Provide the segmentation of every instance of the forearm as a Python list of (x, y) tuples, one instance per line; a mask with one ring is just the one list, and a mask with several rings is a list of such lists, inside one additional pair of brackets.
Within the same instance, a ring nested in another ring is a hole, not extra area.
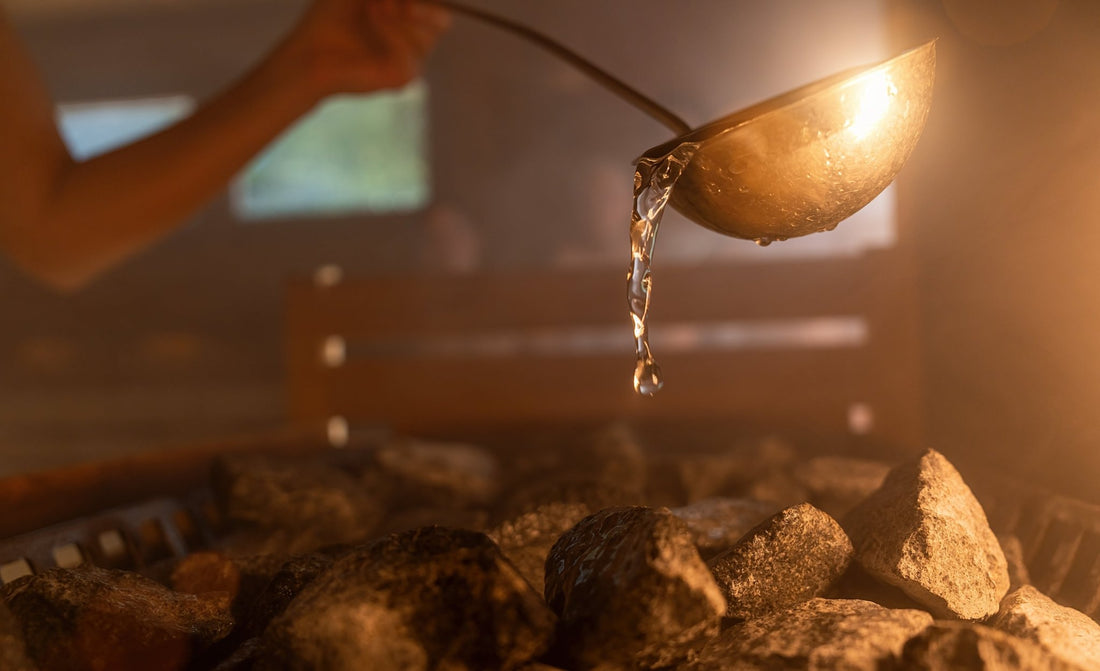
[(423, 59), (447, 24), (447, 13), (406, 0), (314, 0), (287, 39), (252, 72), (182, 123), (137, 143), (83, 163), (72, 162), (53, 123), (52, 102), (29, 57), (0, 10), (0, 101), (0, 195), (0, 249), (31, 274), (58, 288), (72, 289), (165, 235), (222, 188), (251, 157), (330, 92), (371, 92), (402, 86), (417, 75)]
[(246, 162), (289, 125), (315, 105), (324, 93), (309, 76), (307, 61), (286, 44), (251, 73), (181, 123), (141, 141), (82, 163), (67, 163), (54, 178), (53, 187), (36, 221), (27, 227), (21, 256), (24, 265), (60, 288), (76, 288), (101, 271), (164, 236), (221, 189)]

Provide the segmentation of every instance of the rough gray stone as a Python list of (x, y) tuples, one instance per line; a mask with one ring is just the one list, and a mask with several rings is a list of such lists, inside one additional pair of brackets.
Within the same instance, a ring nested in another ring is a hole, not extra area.
[(894, 467), (880, 488), (847, 516), (844, 525), (855, 547), (857, 561), (870, 575), (898, 587), (939, 617), (979, 620), (995, 613), (1009, 585), (1007, 562), (980, 505), (955, 468), (939, 452), (928, 450), (918, 458)]
[(714, 498), (702, 500), (689, 505), (672, 509), (671, 512), (684, 522), (693, 536), (693, 541), (702, 558), (707, 560), (731, 548), (747, 533), (756, 526), (777, 512), (778, 508), (773, 504), (749, 499)]
[[(244, 552), (260, 554), (293, 544), (293, 549), (282, 552), (307, 552), (328, 544), (363, 541), (369, 537), (386, 510), (388, 492), (364, 487), (361, 481), (343, 470), (316, 458), (251, 455), (233, 455), (220, 458), (213, 467), (212, 482), (216, 500), (225, 519), (247, 530), (239, 541)], [(267, 534), (280, 538), (267, 542)]]
[(844, 573), (852, 559), (853, 551), (851, 543), (840, 525), (825, 513), (805, 503), (781, 511), (752, 529), (735, 546), (710, 560), (708, 565), (727, 602), (727, 617), (747, 619), (780, 609), (784, 609), (824, 594)]
[(70, 569), (51, 569), (39, 574), (22, 578), (4, 586), (0, 592), (24, 631), (27, 653), (41, 669), (135, 671), (155, 668), (169, 671), (183, 669), (201, 651), (228, 634), (233, 626), (227, 594), (216, 593), (199, 596), (180, 594), (135, 573), (87, 567)]
[(881, 486), (890, 469), (889, 465), (881, 461), (840, 456), (820, 456), (808, 459), (796, 465), (793, 470), (794, 479), (806, 489), (810, 502), (838, 520)]
[(281, 615), (272, 621), (262, 637), (262, 651), (255, 670), (332, 671), (367, 669), (447, 670), (515, 669), (534, 659), (548, 647), (554, 626), (554, 615), (486, 535), (474, 532), (431, 527), (397, 534), (346, 554), (302, 590)]
[(38, 671), (28, 655), (23, 633), (20, 625), (2, 600), (0, 600), (0, 668), (4, 671)]
[(934, 622), (932, 616), (925, 611), (888, 609), (870, 602), (857, 600), (837, 600), (816, 598), (789, 609), (775, 612), (726, 629), (704, 648), (697, 663), (689, 666), (690, 671), (805, 669), (812, 671), (877, 671), (881, 664), (899, 655), (906, 641)]
[(1100, 669), (1100, 624), (1079, 611), (1058, 604), (1034, 587), (1024, 586), (1005, 596), (998, 613), (986, 624), (1012, 635), (1033, 641), (1064, 661), (1089, 669)]
[(500, 467), (495, 456), (485, 448), (463, 443), (448, 443), (406, 439), (399, 439), (376, 449), (375, 458), (379, 471), (393, 483), (397, 498), (395, 505), (403, 507), (412, 504), (418, 507), (483, 507), (492, 503), (498, 492)]
[(1051, 655), (1038, 644), (976, 623), (952, 621), (938, 621), (906, 643), (898, 660), (883, 667), (883, 671), (1089, 671), (1084, 667), (1075, 666)]
[(593, 512), (584, 504), (550, 503), (503, 523), (487, 533), (499, 546), (504, 555), (540, 594), (545, 589), (545, 564), (550, 551), (557, 539), (582, 519)]
[(546, 597), (551, 608), (560, 616), (555, 661), (570, 669), (644, 668), (669, 666), (689, 658), (702, 642), (716, 633), (726, 604), (709, 571), (696, 551), (684, 523), (667, 510), (635, 507), (604, 510), (582, 520), (555, 543), (547, 560)]
[(915, 601), (907, 594), (895, 586), (886, 583), (868, 574), (857, 563), (853, 561), (843, 576), (825, 596), (838, 599), (852, 599), (870, 601), (887, 608), (896, 609), (913, 609), (927, 612), (927, 607)]

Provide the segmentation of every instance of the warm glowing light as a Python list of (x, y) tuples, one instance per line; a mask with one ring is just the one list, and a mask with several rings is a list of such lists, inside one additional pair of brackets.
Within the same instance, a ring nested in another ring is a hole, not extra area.
[(871, 72), (867, 77), (862, 89), (858, 106), (858, 110), (849, 123), (848, 130), (857, 140), (862, 140), (870, 134), (887, 114), (892, 100), (897, 94), (897, 89), (886, 71)]
[(674, 185), (668, 202), (687, 218), (717, 232), (763, 244), (833, 229), (837, 224), (861, 209), (891, 183), (917, 143), (931, 106), (935, 66), (934, 40), (870, 67), (842, 72), (767, 100), (706, 125), (646, 152), (640, 159), (656, 165), (681, 147), (696, 148)]

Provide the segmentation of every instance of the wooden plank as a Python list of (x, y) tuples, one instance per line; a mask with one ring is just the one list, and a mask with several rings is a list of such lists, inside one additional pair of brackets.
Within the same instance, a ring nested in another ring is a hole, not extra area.
[[(327, 289), (300, 282), (288, 290), (287, 318), (290, 406), (296, 418), (320, 419), (335, 414), (403, 429), (452, 424), (583, 421), (622, 417), (679, 419), (736, 417), (775, 423), (802, 423), (839, 432), (848, 432), (848, 411), (856, 403), (871, 409), (872, 423), (863, 429), (867, 437), (905, 447), (918, 445), (920, 432), (918, 347), (911, 270), (895, 253), (872, 253), (860, 257), (777, 264), (672, 268), (657, 273), (652, 316), (655, 339), (662, 328), (709, 328), (736, 321), (742, 325), (836, 316), (859, 324), (858, 342), (835, 347), (775, 346), (738, 349), (711, 344), (656, 352), (669, 381), (656, 399), (639, 398), (630, 387), (633, 366), (623, 273), (604, 270), (351, 280)], [(322, 342), (336, 333), (345, 341), (347, 361), (330, 369), (321, 359)], [(569, 339), (577, 333), (597, 333), (599, 344), (590, 352), (570, 351)], [(539, 345), (557, 336), (565, 343), (559, 352)], [(606, 336), (622, 331), (622, 350)], [(498, 351), (482, 348), (479, 339), (498, 344)]]
[[(302, 281), (291, 285), (292, 321), (301, 329), (320, 334), (369, 335), (377, 338), (513, 328), (533, 328), (569, 324), (613, 324), (627, 322), (625, 272), (613, 269), (489, 274), (448, 277), (386, 277), (347, 281), (334, 287), (316, 288)], [(652, 319), (684, 321), (724, 318), (752, 319), (859, 313), (883, 269), (882, 258), (876, 257), (783, 264), (657, 268), (654, 272)]]
[(856, 349), (824, 353), (820, 351), (736, 353), (667, 356), (661, 361), (668, 379), (665, 390), (653, 398), (640, 397), (632, 390), (633, 361), (629, 358), (542, 357), (528, 360), (514, 359), (357, 360), (327, 373), (323, 386), (329, 390), (329, 412), (362, 421), (387, 423), (402, 428), (445, 422), (573, 421), (630, 417), (656, 418), (723, 417), (751, 414), (760, 417), (822, 423), (826, 414), (837, 428), (845, 426), (847, 405), (860, 389), (863, 354)]

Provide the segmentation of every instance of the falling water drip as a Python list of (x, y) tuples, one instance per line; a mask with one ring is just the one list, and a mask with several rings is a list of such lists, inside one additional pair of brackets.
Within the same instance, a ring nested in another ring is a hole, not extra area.
[(651, 268), (653, 249), (660, 222), (674, 186), (699, 146), (695, 143), (680, 144), (665, 156), (654, 159), (644, 157), (638, 161), (634, 182), (634, 199), (630, 226), (631, 260), (627, 275), (628, 293), (628, 304), (632, 320), (636, 347), (636, 362), (633, 386), (638, 393), (651, 397), (663, 386), (661, 371), (651, 352), (648, 340), (648, 314), (652, 284)]

